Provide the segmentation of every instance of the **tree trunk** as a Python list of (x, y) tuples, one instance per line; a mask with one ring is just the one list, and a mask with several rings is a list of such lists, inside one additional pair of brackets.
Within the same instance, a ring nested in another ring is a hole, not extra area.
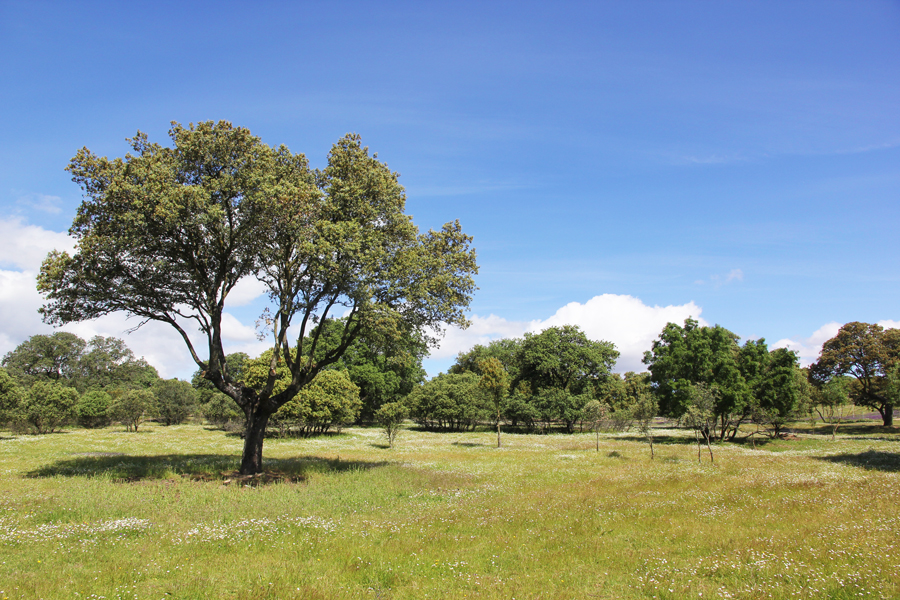
[(500, 416), (498, 413), (497, 424), (497, 447), (500, 448), (501, 446), (501, 429)]
[(894, 408), (892, 404), (885, 404), (884, 409), (882, 414), (883, 418), (883, 427), (893, 427), (893, 414)]
[(244, 446), (240, 470), (240, 475), (254, 475), (262, 472), (262, 452), (266, 429), (270, 414), (255, 412), (251, 411), (247, 418), (245, 433)]

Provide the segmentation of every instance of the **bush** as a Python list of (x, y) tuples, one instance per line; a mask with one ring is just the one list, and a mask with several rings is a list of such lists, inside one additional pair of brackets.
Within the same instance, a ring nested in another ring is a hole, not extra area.
[(234, 400), (224, 394), (219, 392), (209, 395), (209, 400), (201, 406), (201, 413), (206, 420), (211, 424), (222, 427), (229, 423), (236, 422), (243, 422), (244, 416), (237, 405)]
[(108, 426), (111, 421), (109, 414), (109, 408), (112, 401), (111, 397), (107, 392), (94, 390), (87, 392), (81, 396), (77, 403), (75, 411), (79, 425), (86, 428), (95, 428)]
[(489, 421), (492, 417), (488, 399), (479, 385), (480, 377), (471, 371), (460, 374), (441, 374), (413, 390), (407, 398), (407, 403), (412, 417), (420, 424), (429, 428), (451, 430), (462, 430), (474, 428), (480, 420)]
[(24, 389), (21, 386), (5, 369), (0, 368), (0, 423), (8, 423), (16, 421), (25, 393)]
[(21, 406), (21, 416), (31, 429), (40, 434), (53, 432), (70, 422), (74, 417), (79, 395), (76, 389), (59, 384), (39, 381), (33, 385), (26, 395)]
[(274, 424), (281, 427), (283, 433), (296, 431), (302, 434), (325, 433), (333, 426), (339, 428), (343, 425), (355, 421), (360, 412), (362, 405), (359, 395), (359, 388), (352, 382), (344, 371), (326, 370), (321, 372), (289, 402), (282, 406), (273, 416)]
[(375, 419), (382, 427), (388, 439), (390, 447), (393, 447), (394, 441), (402, 423), (409, 415), (409, 410), (405, 405), (399, 402), (391, 402), (382, 405), (375, 413)]
[(130, 390), (121, 394), (115, 399), (110, 407), (110, 414), (114, 419), (119, 421), (126, 426), (126, 430), (136, 432), (140, 423), (141, 423), (147, 414), (153, 412), (155, 408), (156, 399), (152, 392), (145, 390)]
[(196, 392), (190, 383), (176, 379), (160, 380), (153, 384), (152, 391), (156, 398), (156, 415), (161, 422), (168, 426), (182, 423), (189, 416), (196, 406)]

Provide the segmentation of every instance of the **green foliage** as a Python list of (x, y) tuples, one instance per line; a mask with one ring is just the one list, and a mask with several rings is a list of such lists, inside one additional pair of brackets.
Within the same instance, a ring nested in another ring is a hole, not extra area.
[(449, 373), (460, 374), (469, 371), (482, 375), (480, 364), (485, 360), (493, 358), (498, 360), (509, 375), (511, 380), (517, 380), (519, 375), (519, 360), (523, 340), (514, 338), (493, 340), (487, 346), (481, 345), (476, 345), (469, 351), (465, 353), (459, 353), (454, 364), (449, 368)]
[(110, 406), (109, 413), (111, 417), (125, 425), (127, 431), (137, 432), (139, 426), (147, 416), (153, 413), (156, 408), (156, 398), (150, 390), (127, 390), (117, 395)]
[(190, 383), (176, 379), (164, 380), (160, 379), (153, 385), (152, 392), (156, 398), (155, 415), (165, 426), (183, 423), (196, 407), (196, 392)]
[(510, 384), (510, 377), (499, 359), (491, 357), (481, 361), (478, 366), (482, 374), (478, 385), (487, 395), (493, 403), (494, 414), (496, 415), (497, 437), (497, 446), (501, 447), (501, 423), (504, 400), (508, 393)]
[(702, 460), (701, 447), (701, 440), (706, 442), (711, 462), (715, 460), (710, 441), (716, 426), (716, 419), (715, 408), (718, 402), (718, 388), (702, 383), (690, 385), (689, 392), (689, 402), (683, 417), (685, 424), (694, 430), (697, 444), (698, 463)]
[(478, 422), (490, 418), (489, 401), (479, 386), (480, 376), (470, 372), (460, 374), (441, 374), (413, 390), (406, 400), (412, 418), (423, 426), (433, 429), (459, 431), (474, 428)]
[(217, 426), (224, 426), (229, 423), (236, 423), (241, 421), (243, 417), (236, 403), (229, 397), (224, 394), (217, 393), (210, 396), (207, 402), (201, 405), (201, 413), (206, 421)]
[(288, 431), (294, 430), (302, 434), (324, 433), (333, 427), (340, 429), (344, 425), (354, 422), (357, 418), (361, 407), (358, 387), (352, 382), (344, 371), (326, 370), (320, 372), (312, 382), (301, 390), (294, 399), (283, 406), (275, 415), (275, 419), (285, 425)]
[(389, 442), (389, 446), (393, 448), (394, 442), (404, 420), (409, 417), (409, 410), (402, 402), (391, 402), (382, 405), (375, 413), (375, 420), (382, 428)]
[(106, 392), (99, 390), (92, 390), (81, 395), (76, 406), (76, 414), (79, 425), (86, 428), (96, 428), (108, 426), (111, 421), (109, 411), (112, 400), (111, 396)]
[[(360, 389), (362, 409), (358, 418), (362, 421), (371, 421), (379, 407), (384, 403), (400, 401), (417, 385), (423, 382), (425, 377), (422, 361), (428, 347), (415, 331), (404, 329), (398, 337), (380, 335), (377, 331), (373, 332), (363, 331), (347, 348), (338, 361), (328, 368), (345, 370), (348, 376)], [(341, 343), (341, 337), (347, 319), (326, 319), (317, 330), (319, 336), (316, 346), (316, 361), (322, 360)], [(308, 348), (312, 345), (314, 335), (308, 337), (304, 345)]]
[(651, 373), (651, 381), (663, 415), (679, 419), (685, 412), (690, 401), (690, 385), (702, 384), (716, 387), (719, 391), (714, 412), (716, 418), (726, 425), (719, 428), (719, 437), (736, 433), (741, 417), (748, 409), (751, 393), (740, 367), (741, 350), (737, 342), (738, 336), (720, 326), (701, 328), (696, 320), (688, 318), (682, 327), (670, 322), (666, 325), (650, 351), (646, 352), (643, 360)]
[(29, 386), (37, 381), (59, 381), (76, 388), (81, 392), (91, 389), (136, 388), (148, 388), (158, 377), (156, 370), (142, 359), (137, 359), (120, 338), (96, 336), (87, 342), (72, 333), (56, 332), (50, 335), (34, 335), (5, 356), (3, 362), (24, 385)]
[(22, 402), (25, 394), (25, 390), (14, 377), (11, 376), (6, 369), (0, 367), (0, 423), (5, 424), (16, 420)]
[(858, 322), (850, 322), (841, 327), (836, 336), (824, 343), (818, 361), (810, 366), (810, 379), (819, 386), (835, 377), (852, 376), (857, 382), (851, 389), (851, 397), (855, 404), (871, 407), (881, 414), (884, 426), (892, 426), (894, 405), (900, 401), (900, 396), (891, 393), (888, 375), (895, 365), (900, 364), (900, 329), (884, 329), (881, 325)]
[[(48, 323), (68, 323), (120, 312), (168, 324), (179, 332), (205, 378), (237, 402), (245, 414), (247, 426), (241, 472), (255, 474), (262, 468), (262, 446), (268, 419), (314, 379), (318, 372), (337, 362), (361, 334), (394, 340), (412, 332), (428, 343), (448, 325), (465, 325), (477, 267), (470, 239), (455, 221), (421, 235), (405, 211), (405, 194), (396, 174), (363, 146), (358, 135), (348, 134), (331, 147), (324, 170), (311, 170), (305, 156), (281, 147), (271, 148), (245, 130), (224, 122), (204, 122), (184, 127), (174, 122), (170, 131), (172, 148), (153, 143), (140, 131), (130, 142), (133, 151), (122, 158), (99, 157), (83, 147), (67, 167), (85, 196), (70, 231), (78, 243), (76, 254), (52, 252), (43, 263), (37, 286), (48, 301), (41, 310)], [(254, 387), (243, 386), (226, 367), (222, 338), (223, 304), (235, 285), (244, 277), (255, 277), (266, 285), (272, 305), (260, 322), (273, 336), (272, 371)], [(332, 310), (348, 314), (337, 345), (318, 359), (316, 326), (332, 316)], [(179, 322), (191, 318), (201, 323), (210, 355), (202, 358)], [(277, 361), (282, 359), (291, 375), (287, 387), (274, 392)]]
[(28, 391), (21, 406), (21, 416), (29, 427), (38, 434), (52, 433), (68, 423), (74, 418), (79, 395), (76, 389), (54, 382), (38, 381)]
[(519, 354), (519, 380), (528, 381), (535, 391), (552, 388), (572, 394), (579, 394), (590, 392), (593, 386), (603, 381), (610, 373), (619, 354), (611, 342), (589, 340), (577, 326), (567, 325), (560, 327), (551, 327), (537, 334), (526, 333)]
[(846, 417), (848, 411), (852, 406), (849, 395), (850, 381), (845, 377), (832, 377), (829, 381), (818, 386), (813, 386), (811, 390), (812, 401), (810, 407), (818, 417), (832, 428), (832, 440), (834, 440), (838, 429)]
[(754, 422), (768, 429), (773, 436), (778, 436), (788, 423), (796, 420), (808, 401), (808, 389), (805, 377), (800, 371), (796, 354), (788, 349), (781, 348), (770, 352), (751, 404), (751, 412)]

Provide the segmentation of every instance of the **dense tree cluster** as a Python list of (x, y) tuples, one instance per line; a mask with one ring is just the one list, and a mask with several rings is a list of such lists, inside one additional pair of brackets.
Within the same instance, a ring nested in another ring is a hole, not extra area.
[(113, 420), (122, 422), (129, 430), (136, 430), (141, 421), (147, 418), (155, 418), (167, 425), (182, 423), (194, 410), (197, 394), (188, 382), (160, 379), (155, 369), (143, 359), (137, 359), (122, 339), (96, 336), (87, 342), (72, 333), (57, 332), (50, 335), (34, 335), (4, 356), (0, 370), (0, 420), (15, 427), (40, 433), (49, 433), (73, 422), (87, 428), (107, 426)]
[[(693, 408), (692, 420), (696, 420), (698, 410), (710, 415), (703, 428), (704, 434), (721, 439), (734, 439), (742, 423), (751, 420), (776, 436), (788, 421), (796, 419), (809, 400), (805, 374), (801, 371), (796, 353), (786, 349), (769, 350), (764, 340), (750, 340), (740, 347), (737, 335), (720, 326), (700, 327), (697, 321), (689, 318), (682, 326), (668, 323), (643, 359), (651, 374), (650, 380), (653, 390), (659, 401), (660, 412), (667, 417), (681, 419)], [(697, 407), (699, 397), (704, 397), (702, 409)], [(705, 386), (706, 392), (698, 392), (698, 386)]]

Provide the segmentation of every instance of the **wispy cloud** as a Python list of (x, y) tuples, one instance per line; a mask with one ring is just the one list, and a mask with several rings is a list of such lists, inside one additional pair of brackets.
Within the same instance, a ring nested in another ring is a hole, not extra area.
[(735, 282), (742, 282), (744, 277), (743, 271), (740, 269), (733, 269), (724, 275), (716, 274), (710, 276), (709, 280), (696, 280), (694, 284), (701, 285), (705, 285), (709, 283), (717, 288)]
[(29, 207), (35, 210), (52, 214), (59, 214), (62, 210), (60, 206), (61, 198), (57, 196), (33, 193), (22, 195), (17, 198), (17, 204)]

